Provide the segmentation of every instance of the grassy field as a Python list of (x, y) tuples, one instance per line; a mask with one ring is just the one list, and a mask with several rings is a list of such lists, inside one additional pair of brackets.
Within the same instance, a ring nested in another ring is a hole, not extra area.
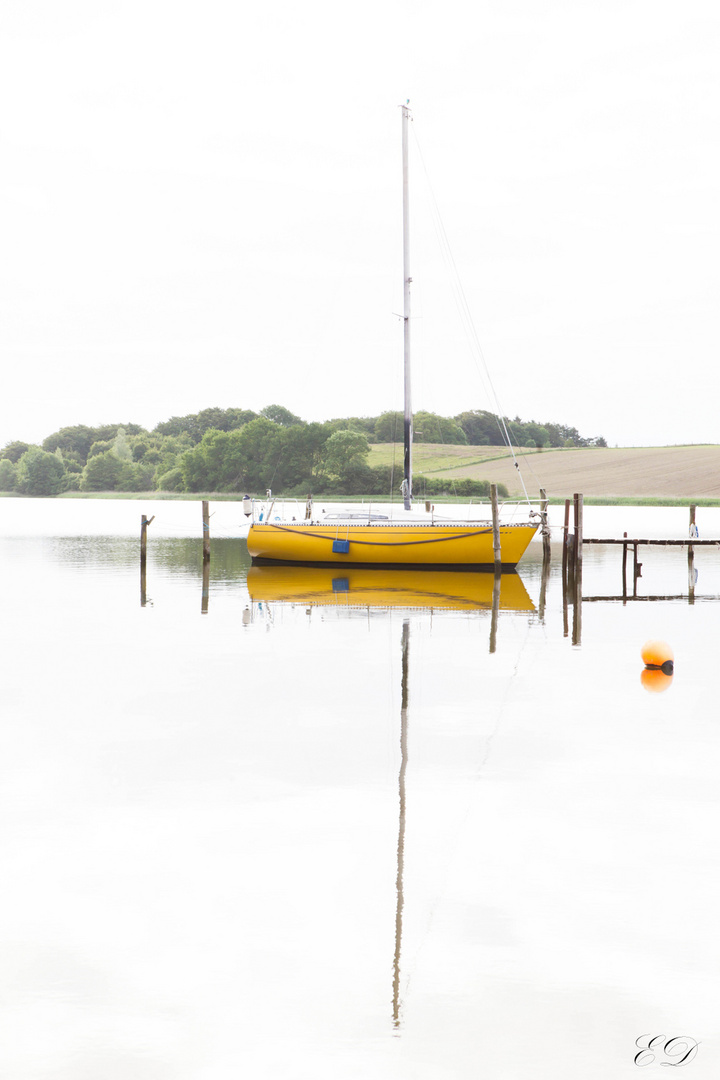
[[(720, 499), (720, 445), (689, 445), (661, 447), (566, 449), (518, 452), (518, 461), (529, 495), (535, 497), (539, 488), (544, 487), (550, 499), (565, 499), (577, 491), (587, 497), (614, 500), (691, 500)], [(511, 495), (522, 495), (522, 488), (511, 456), (500, 447), (446, 446), (431, 444), (416, 444), (413, 448), (413, 474), (448, 479), (450, 492), (452, 479), (465, 477), (505, 484)], [(369, 459), (369, 465), (389, 464), (394, 456), (396, 467), (402, 468), (402, 445), (375, 444)]]

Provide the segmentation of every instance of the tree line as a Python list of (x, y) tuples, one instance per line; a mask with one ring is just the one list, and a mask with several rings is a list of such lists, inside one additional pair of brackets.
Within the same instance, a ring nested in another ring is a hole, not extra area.
[[(386, 495), (397, 489), (402, 477), (389, 466), (370, 467), (367, 462), (371, 443), (402, 442), (403, 414), (389, 411), (377, 417), (354, 417), (307, 423), (281, 405), (270, 405), (258, 412), (237, 408), (212, 408), (159, 423), (151, 432), (135, 423), (63, 427), (38, 444), (10, 441), (0, 452), (0, 491), (50, 497), (69, 491), (247, 492), (255, 495), (269, 488), (283, 494)], [(422, 411), (414, 415), (415, 442), (476, 445), (502, 445), (506, 442), (501, 420), (489, 411), (473, 410), (449, 418)], [(514, 445), (527, 447), (606, 446), (604, 438), (583, 439), (575, 427), (516, 419), (505, 423)], [(488, 496), (488, 481), (432, 479), (420, 476), (415, 481), (416, 494), (434, 496), (449, 490), (462, 496)]]

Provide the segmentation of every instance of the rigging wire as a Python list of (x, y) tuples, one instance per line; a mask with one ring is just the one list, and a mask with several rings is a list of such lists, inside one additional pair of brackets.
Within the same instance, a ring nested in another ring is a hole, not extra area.
[(486, 359), (482, 350), (467, 299), (442, 219), (416, 132), (416, 126), (412, 125), (413, 137), (425, 177), (430, 200), (431, 214), (442, 256), (449, 274), (451, 288), (470, 347), (471, 354), (486, 391), (494, 402), (497, 410), (496, 418), (503, 438), (511, 454), (527, 502), (530, 502), (502, 407), (490, 375)]

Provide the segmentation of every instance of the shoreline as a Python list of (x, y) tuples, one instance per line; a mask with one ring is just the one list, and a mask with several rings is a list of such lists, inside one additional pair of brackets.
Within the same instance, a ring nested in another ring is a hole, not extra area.
[[(134, 492), (107, 491), (103, 492), (65, 492), (55, 496), (33, 496), (15, 492), (0, 492), (0, 498), (27, 500), (39, 498), (51, 498), (59, 500), (169, 501), (181, 501), (242, 502), (243, 495), (236, 493), (211, 492), (181, 493), (156, 491)], [(685, 496), (676, 497), (654, 496), (607, 496), (582, 494), (584, 506), (688, 507), (692, 505), (699, 507), (720, 507), (720, 498)], [(316, 496), (314, 503), (393, 505), (401, 502), (400, 497), (392, 499), (388, 496), (372, 496), (328, 494)], [(489, 501), (460, 496), (437, 496), (427, 500), (436, 505), (489, 505)], [(285, 496), (279, 493), (274, 497), (280, 502), (305, 502), (305, 497), (292, 495)], [(548, 496), (548, 504), (552, 506), (564, 505), (566, 499), (572, 500), (572, 496)], [(524, 499), (512, 495), (506, 499), (501, 499), (501, 504), (524, 503)], [(414, 501), (419, 507), (426, 501), (418, 496)], [(540, 501), (539, 497), (529, 499), (532, 505)]]

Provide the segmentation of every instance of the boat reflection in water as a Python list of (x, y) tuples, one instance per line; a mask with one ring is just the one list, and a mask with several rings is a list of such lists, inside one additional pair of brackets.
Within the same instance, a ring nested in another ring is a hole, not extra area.
[(409, 756), (410, 702), (409, 698), (410, 616), (413, 611), (430, 614), (434, 611), (486, 613), (490, 616), (490, 653), (495, 651), (499, 612), (532, 613), (535, 607), (520, 576), (514, 572), (504, 573), (451, 571), (344, 568), (342, 573), (332, 568), (311, 568), (294, 565), (255, 566), (248, 569), (247, 586), (251, 600), (259, 605), (286, 604), (329, 609), (340, 614), (402, 612), (401, 661), (401, 703), (399, 728), (400, 762), (397, 784), (399, 811), (395, 882), (394, 945), (392, 965), (392, 1027), (397, 1034), (402, 1025), (401, 959), (405, 902), (405, 842), (407, 819), (407, 775)]
[(401, 611), (402, 615), (401, 658), (401, 694), (399, 726), (400, 758), (397, 793), (399, 809), (395, 883), (394, 944), (392, 964), (392, 1028), (397, 1034), (402, 1025), (402, 986), (401, 969), (405, 892), (405, 877), (410, 706), (409, 683), (411, 613), (416, 611), (423, 615), (434, 611), (486, 613), (490, 616), (490, 652), (494, 652), (499, 612), (532, 613), (536, 608), (517, 572), (504, 573), (451, 571), (345, 568), (341, 574), (335, 568), (316, 568), (293, 565), (255, 565), (248, 570), (247, 585), (251, 600), (258, 605), (284, 604), (323, 608), (351, 616), (355, 612), (381, 613)]
[(465, 611), (482, 610), (504, 610), (533, 613), (535, 607), (520, 576), (512, 571), (497, 576), (491, 572), (374, 569), (346, 567), (340, 572), (334, 568), (313, 568), (294, 565), (251, 566), (247, 575), (247, 586), (252, 602), (302, 603), (307, 605), (358, 608), (378, 608), (439, 609)]

